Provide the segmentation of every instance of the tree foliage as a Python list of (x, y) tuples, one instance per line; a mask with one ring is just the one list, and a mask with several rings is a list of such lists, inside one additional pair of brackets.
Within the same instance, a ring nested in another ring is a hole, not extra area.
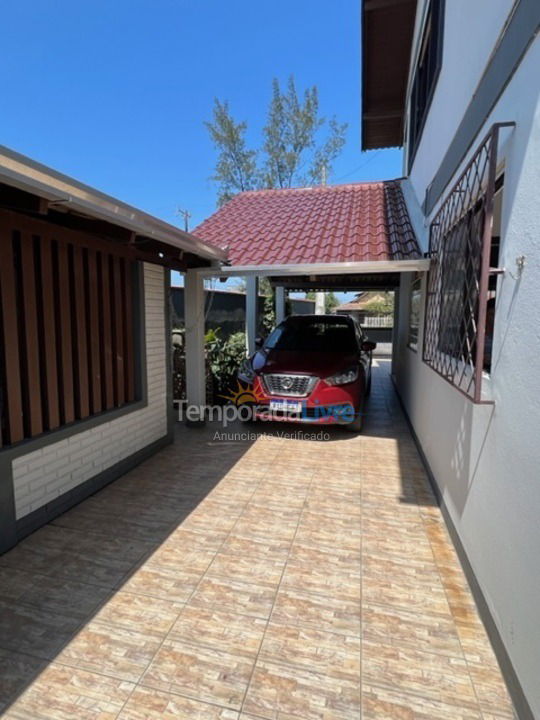
[(219, 152), (215, 173), (212, 179), (219, 183), (218, 205), (222, 205), (230, 199), (238, 192), (254, 189), (258, 183), (258, 175), (255, 151), (247, 149), (245, 135), (247, 127), (245, 122), (235, 122), (230, 113), (228, 103), (214, 99), (213, 122), (205, 122), (212, 140)]
[(318, 92), (316, 86), (307, 88), (300, 98), (292, 75), (285, 90), (281, 88), (278, 80), (274, 79), (266, 123), (262, 131), (263, 143), (259, 151), (248, 148), (246, 139), (247, 123), (235, 121), (230, 112), (228, 103), (215, 98), (212, 122), (206, 123), (212, 140), (219, 153), (213, 180), (218, 183), (218, 205), (222, 204), (239, 192), (252, 189), (279, 188), (324, 183), (331, 173), (333, 163), (341, 151), (344, 144), (347, 125), (339, 123), (335, 117), (327, 119), (319, 115)]

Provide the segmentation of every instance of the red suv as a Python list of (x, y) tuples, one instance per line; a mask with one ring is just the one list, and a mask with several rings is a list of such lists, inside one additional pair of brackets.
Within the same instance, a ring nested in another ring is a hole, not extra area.
[(361, 430), (364, 401), (370, 391), (372, 352), (377, 345), (368, 340), (359, 324), (348, 315), (305, 315), (290, 316), (274, 329), (264, 342), (258, 337), (256, 353), (244, 363), (238, 374), (238, 379), (249, 386), (256, 400), (255, 418), (321, 424), (341, 424), (355, 431)]

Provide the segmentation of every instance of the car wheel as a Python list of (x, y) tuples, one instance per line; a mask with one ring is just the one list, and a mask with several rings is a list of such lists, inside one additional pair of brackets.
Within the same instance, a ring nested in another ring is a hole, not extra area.
[(370, 370), (368, 382), (365, 389), (364, 396), (364, 397), (368, 397), (370, 395), (371, 389), (372, 376)]

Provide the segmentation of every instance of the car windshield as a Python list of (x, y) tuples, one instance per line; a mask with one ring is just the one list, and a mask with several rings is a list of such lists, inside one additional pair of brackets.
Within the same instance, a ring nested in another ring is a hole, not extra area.
[(314, 318), (290, 318), (280, 325), (270, 334), (265, 343), (265, 348), (274, 350), (302, 352), (328, 352), (353, 353), (357, 351), (357, 345), (353, 326), (345, 320)]

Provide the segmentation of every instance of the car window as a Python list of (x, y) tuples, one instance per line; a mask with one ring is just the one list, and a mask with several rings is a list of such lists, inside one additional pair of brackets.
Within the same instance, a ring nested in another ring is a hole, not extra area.
[(358, 347), (353, 324), (346, 322), (337, 322), (333, 319), (325, 320), (315, 318), (311, 320), (304, 319), (297, 321), (293, 318), (277, 327), (266, 340), (265, 345), (266, 349), (285, 350), (300, 352), (337, 352), (352, 353), (357, 351)]

